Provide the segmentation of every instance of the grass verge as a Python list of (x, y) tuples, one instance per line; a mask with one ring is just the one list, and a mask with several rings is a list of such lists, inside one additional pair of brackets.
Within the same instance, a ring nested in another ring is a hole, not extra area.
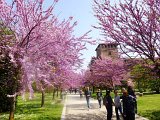
[(147, 118), (149, 118), (149, 120), (160, 120), (160, 102), (159, 104), (160, 100), (160, 94), (154, 94), (150, 95), (144, 95), (143, 97), (139, 97), (138, 100), (138, 114)]
[[(40, 106), (41, 104), (41, 95), (40, 93), (36, 93), (34, 98), (31, 100), (29, 100), (23, 101), (21, 97), (18, 98), (17, 106), (16, 109), (15, 114), (14, 116), (15, 120), (60, 120), (63, 108), (63, 104), (62, 104), (60, 99), (58, 98), (56, 98), (53, 102), (52, 98), (52, 94), (45, 93), (45, 103), (44, 107), (41, 108)], [(2, 113), (0, 116), (0, 120), (8, 120), (9, 118), (9, 113)]]

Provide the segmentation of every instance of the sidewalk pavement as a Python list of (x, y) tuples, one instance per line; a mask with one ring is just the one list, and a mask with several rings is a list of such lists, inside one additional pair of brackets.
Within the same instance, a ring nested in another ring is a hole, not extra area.
[[(102, 108), (99, 108), (98, 101), (94, 99), (91, 99), (90, 102), (91, 107), (89, 110), (87, 107), (86, 100), (84, 96), (82, 97), (84, 98), (80, 98), (80, 95), (76, 94), (68, 94), (67, 96), (66, 94), (66, 99), (64, 101), (64, 106), (61, 118), (61, 120), (105, 120), (107, 119), (107, 115), (106, 110), (104, 105), (102, 105)], [(136, 120), (149, 120), (140, 116), (136, 115)], [(116, 116), (114, 111), (113, 112), (112, 120), (116, 120)], [(114, 108), (112, 109), (114, 110)]]

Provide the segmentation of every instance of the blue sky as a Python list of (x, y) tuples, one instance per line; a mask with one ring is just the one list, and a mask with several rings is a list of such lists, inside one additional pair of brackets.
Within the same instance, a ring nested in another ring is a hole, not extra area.
[[(97, 20), (94, 16), (94, 13), (92, 9), (93, 1), (94, 0), (59, 0), (58, 5), (57, 3), (55, 11), (58, 16), (59, 19), (64, 20), (62, 19), (66, 19), (71, 16), (75, 17), (73, 18), (75, 19), (73, 20), (78, 22), (78, 24), (75, 28), (75, 35), (78, 36), (82, 35), (88, 31), (91, 30), (93, 31), (89, 34), (89, 37), (92, 37), (92, 39), (97, 40), (101, 38), (99, 37), (103, 38), (100, 35), (100, 32), (92, 27), (92, 25), (97, 25)], [(96, 56), (96, 54), (95, 50), (98, 44), (96, 45), (91, 45), (87, 44), (87, 50), (85, 50), (82, 52), (83, 54), (82, 58), (85, 58), (84, 63), (82, 68), (85, 69), (87, 68), (87, 66), (89, 63), (92, 56)], [(49, 3), (50, 2), (46, 3), (49, 4)]]

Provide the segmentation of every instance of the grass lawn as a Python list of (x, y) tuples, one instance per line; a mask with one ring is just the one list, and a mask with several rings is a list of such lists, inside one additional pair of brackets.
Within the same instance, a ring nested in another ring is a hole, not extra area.
[(149, 120), (160, 120), (160, 94), (153, 94), (151, 95), (144, 95), (143, 97), (139, 97), (138, 100), (138, 114), (145, 117), (149, 118)]
[[(40, 93), (36, 93), (34, 98), (33, 100), (29, 100), (23, 101), (21, 97), (18, 98), (17, 108), (16, 109), (15, 116), (15, 120), (59, 120), (61, 119), (61, 115), (63, 107), (63, 104), (62, 104), (60, 99), (56, 98), (53, 102), (52, 98), (52, 94), (48, 94), (48, 92), (45, 96), (45, 106), (42, 108), (40, 107), (41, 103), (41, 95)], [(9, 118), (9, 113), (2, 113), (4, 114), (0, 114), (0, 120), (8, 120)]]

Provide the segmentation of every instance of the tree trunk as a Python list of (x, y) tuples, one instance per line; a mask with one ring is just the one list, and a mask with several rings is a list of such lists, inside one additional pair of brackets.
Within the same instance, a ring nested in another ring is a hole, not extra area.
[(156, 94), (160, 94), (160, 90), (158, 86), (156, 89)]
[(156, 94), (160, 94), (160, 91), (158, 90), (156, 90)]
[(57, 98), (58, 96), (58, 87), (57, 89)]
[(45, 93), (43, 89), (42, 91), (42, 96), (41, 103), (41, 107), (44, 107), (44, 101)]
[(60, 92), (60, 96), (62, 100), (63, 99), (62, 90), (61, 88)]
[(95, 93), (95, 87), (93, 85), (93, 93)]
[(55, 97), (56, 89), (54, 87), (53, 92), (53, 98), (52, 98), (54, 101)]
[(138, 89), (140, 92), (140, 80), (138, 80)]
[(160, 78), (160, 67), (159, 69), (160, 64), (158, 63), (156, 63), (155, 66), (154, 71), (159, 78)]
[(14, 116), (15, 106), (15, 99), (17, 98), (14, 97), (9, 98), (10, 100), (10, 111), (9, 120), (14, 120)]

